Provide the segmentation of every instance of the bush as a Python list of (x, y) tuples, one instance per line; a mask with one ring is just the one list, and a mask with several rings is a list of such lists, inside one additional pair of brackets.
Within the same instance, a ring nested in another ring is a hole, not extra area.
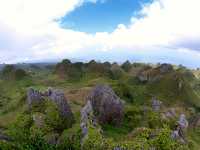
[(157, 112), (156, 112), (149, 110), (149, 112), (147, 114), (147, 118), (148, 126), (153, 129), (162, 127), (162, 122), (161, 121), (160, 114)]
[(125, 110), (125, 122), (128, 127), (129, 128), (131, 129), (141, 126), (142, 120), (143, 118), (142, 113), (143, 113), (141, 109), (141, 107), (137, 106), (133, 106), (128, 108)]
[(190, 149), (186, 146), (188, 145), (184, 145), (179, 143), (173, 139), (171, 137), (171, 130), (166, 126), (163, 128), (162, 128), (158, 135), (153, 139), (149, 142), (152, 146), (153, 147), (157, 148), (155, 149), (170, 150), (188, 150)]
[(10, 80), (20, 80), (27, 76), (27, 73), (22, 69), (17, 69), (12, 65), (7, 65), (3, 68), (2, 73), (2, 75), (3, 79)]
[(59, 139), (59, 143), (57, 147), (58, 150), (67, 150), (65, 149), (72, 150), (80, 150), (81, 148), (81, 128), (80, 130), (79, 124), (77, 124), (78, 126), (75, 125), (71, 128), (63, 131), (63, 132), (60, 138)]
[(124, 73), (120, 66), (119, 66), (116, 64), (112, 65), (112, 67), (110, 69), (110, 78), (114, 80), (116, 80), (120, 79), (123, 75)]
[(106, 140), (103, 137), (98, 130), (93, 128), (89, 128), (88, 135), (89, 136), (85, 138), (87, 139), (84, 139), (82, 147), (83, 150), (109, 150), (110, 144), (107, 144)]
[(71, 124), (72, 123), (67, 121), (69, 120), (67, 120), (60, 115), (58, 108), (56, 104), (50, 101), (49, 100), (46, 104), (45, 117), (46, 117), (45, 120), (46, 125), (50, 128), (56, 131), (61, 132), (65, 129), (69, 128)]
[(132, 66), (130, 62), (128, 61), (124, 62), (121, 66), (123, 70), (124, 68), (124, 71), (128, 72), (131, 68)]
[(121, 82), (119, 82), (114, 88), (114, 90), (118, 96), (127, 101), (128, 102), (133, 102), (134, 100), (134, 95), (130, 86), (125, 83)]
[(26, 72), (22, 69), (18, 69), (15, 71), (15, 75), (14, 75), (16, 80), (20, 80), (27, 76)]

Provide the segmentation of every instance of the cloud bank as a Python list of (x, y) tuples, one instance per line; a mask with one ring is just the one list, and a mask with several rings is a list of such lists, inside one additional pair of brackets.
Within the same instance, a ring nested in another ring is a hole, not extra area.
[(200, 21), (199, 17), (200, 11), (200, 0), (155, 0), (151, 3), (145, 4), (140, 11), (131, 18), (130, 17), (131, 22), (129, 25), (119, 24), (117, 28), (111, 33), (103, 32), (93, 34), (77, 31), (70, 29), (63, 29), (60, 25), (59, 20), (64, 16), (73, 11), (78, 7), (85, 3), (95, 3), (99, 0), (14, 0), (0, 0), (0, 62), (6, 62), (10, 63), (14, 62), (33, 61), (55, 59), (61, 59), (66, 57), (80, 59), (90, 59), (95, 58), (99, 60), (105, 60), (103, 59), (124, 61), (126, 59), (148, 62), (167, 62), (179, 64), (183, 64), (190, 67), (200, 67)]

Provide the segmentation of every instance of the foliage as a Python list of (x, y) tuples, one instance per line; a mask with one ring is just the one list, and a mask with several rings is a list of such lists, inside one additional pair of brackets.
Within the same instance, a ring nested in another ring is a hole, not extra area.
[(128, 61), (124, 62), (121, 66), (123, 70), (124, 68), (124, 71), (128, 72), (132, 67), (131, 63), (127, 60)]
[(114, 90), (118, 96), (127, 101), (128, 102), (133, 102), (134, 100), (134, 94), (130, 86), (126, 84), (123, 82), (118, 82), (114, 88)]

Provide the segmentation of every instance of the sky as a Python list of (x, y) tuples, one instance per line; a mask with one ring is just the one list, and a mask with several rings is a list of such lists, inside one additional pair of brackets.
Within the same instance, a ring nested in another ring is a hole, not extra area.
[(200, 66), (200, 0), (13, 0), (0, 0), (0, 63), (37, 62), (43, 62), (59, 60), (66, 58), (77, 60), (86, 60), (95, 59), (99, 61), (116, 61), (121, 62), (126, 60), (150, 63), (164, 63), (181, 64), (185, 66), (194, 68)]

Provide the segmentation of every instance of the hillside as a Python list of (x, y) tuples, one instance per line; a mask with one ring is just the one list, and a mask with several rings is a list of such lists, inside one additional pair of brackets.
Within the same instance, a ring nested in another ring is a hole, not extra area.
[[(101, 63), (93, 60), (87, 63), (79, 62), (73, 63), (66, 59), (57, 64), (37, 64), (5, 66), (1, 69), (0, 80), (0, 149), (34, 150), (39, 149), (43, 150), (50, 149), (65, 149), (76, 150), (80, 149), (89, 150), (130, 150), (141, 149), (170, 150), (177, 149), (182, 150), (189, 149), (194, 150), (198, 150), (200, 146), (200, 136), (199, 132), (200, 126), (200, 74), (199, 70), (193, 70), (180, 66), (175, 66), (168, 64), (157, 64), (157, 65), (138, 63), (131, 63), (127, 61), (121, 65), (107, 62)], [(187, 127), (182, 127), (179, 123), (181, 119), (188, 123)]]

